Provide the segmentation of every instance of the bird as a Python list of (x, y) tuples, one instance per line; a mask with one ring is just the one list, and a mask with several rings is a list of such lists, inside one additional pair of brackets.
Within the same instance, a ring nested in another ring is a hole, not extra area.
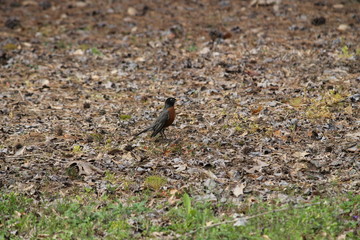
[(176, 114), (175, 111), (174, 105), (176, 101), (176, 99), (171, 97), (166, 99), (164, 108), (157, 119), (149, 127), (134, 135), (135, 136), (137, 136), (141, 134), (150, 130), (154, 131), (151, 133), (151, 137), (155, 137), (158, 133), (160, 133), (162, 137), (166, 139), (165, 133), (164, 132), (165, 128), (169, 127), (173, 122), (175, 119)]

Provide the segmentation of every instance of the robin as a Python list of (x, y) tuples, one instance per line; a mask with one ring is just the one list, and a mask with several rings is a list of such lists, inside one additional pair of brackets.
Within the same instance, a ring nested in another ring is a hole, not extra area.
[(151, 126), (147, 128), (136, 134), (134, 135), (137, 136), (141, 134), (150, 130), (154, 131), (153, 132), (150, 137), (155, 137), (159, 132), (162, 136), (162, 137), (166, 138), (165, 134), (164, 133), (165, 128), (166, 128), (172, 124), (175, 118), (175, 112), (174, 105), (177, 99), (173, 98), (167, 98), (165, 102), (165, 104), (164, 108), (157, 119), (155, 121)]

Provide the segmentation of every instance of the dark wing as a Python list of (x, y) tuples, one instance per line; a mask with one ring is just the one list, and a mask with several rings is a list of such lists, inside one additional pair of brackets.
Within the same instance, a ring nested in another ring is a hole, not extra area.
[(161, 113), (159, 117), (156, 120), (153, 125), (153, 132), (151, 136), (151, 137), (155, 137), (164, 127), (165, 124), (169, 118), (169, 113), (167, 109), (164, 109)]

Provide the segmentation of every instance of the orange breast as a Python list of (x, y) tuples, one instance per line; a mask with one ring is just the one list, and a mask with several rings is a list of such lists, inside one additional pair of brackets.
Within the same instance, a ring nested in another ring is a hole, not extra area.
[(171, 107), (167, 109), (169, 113), (169, 117), (164, 126), (165, 127), (167, 127), (171, 125), (175, 119), (176, 114), (175, 111), (174, 107)]

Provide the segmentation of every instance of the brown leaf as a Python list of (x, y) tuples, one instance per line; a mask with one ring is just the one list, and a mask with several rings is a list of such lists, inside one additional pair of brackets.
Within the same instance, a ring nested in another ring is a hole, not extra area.
[(263, 109), (263, 106), (260, 105), (255, 108), (252, 108), (251, 111), (252, 115), (256, 115), (260, 113)]

